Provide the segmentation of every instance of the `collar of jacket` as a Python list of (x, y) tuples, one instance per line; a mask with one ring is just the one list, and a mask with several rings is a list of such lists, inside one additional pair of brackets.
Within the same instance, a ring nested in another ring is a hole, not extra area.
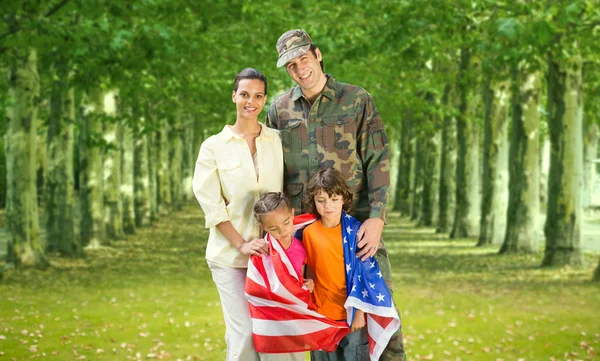
[[(334, 77), (330, 74), (325, 74), (327, 80), (323, 90), (322, 90), (321, 94), (327, 97), (332, 100), (335, 99), (336, 90), (337, 82)], [(292, 95), (291, 100), (295, 102), (302, 97), (304, 97), (301, 87), (298, 84), (294, 89)]]
[[(219, 135), (222, 139), (223, 141), (227, 141), (229, 140), (238, 138), (239, 139), (243, 139), (238, 135), (232, 131), (230, 125), (225, 125), (222, 131)], [(259, 122), (258, 123), (261, 127), (261, 132), (257, 139), (263, 138), (270, 138), (272, 137), (272, 133), (269, 128), (266, 127), (263, 123)]]

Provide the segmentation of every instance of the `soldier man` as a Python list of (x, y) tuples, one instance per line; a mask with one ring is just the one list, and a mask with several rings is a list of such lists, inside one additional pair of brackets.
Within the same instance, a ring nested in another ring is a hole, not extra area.
[[(304, 213), (303, 200), (310, 177), (321, 167), (332, 167), (340, 171), (354, 195), (352, 215), (363, 223), (358, 233), (360, 251), (356, 254), (363, 259), (373, 256), (377, 259), (389, 289), (392, 291), (391, 272), (388, 256), (381, 239), (382, 230), (387, 217), (390, 179), (389, 174), (389, 147), (383, 123), (372, 98), (366, 90), (356, 86), (338, 82), (330, 75), (324, 73), (321, 50), (313, 44), (309, 35), (304, 30), (294, 29), (283, 33), (277, 43), (278, 58), (277, 67), (284, 67), (297, 86), (277, 97), (269, 108), (266, 121), (267, 125), (280, 131), (284, 153), (284, 190), (291, 200), (297, 214)], [(405, 360), (401, 329), (392, 338), (380, 360)]]

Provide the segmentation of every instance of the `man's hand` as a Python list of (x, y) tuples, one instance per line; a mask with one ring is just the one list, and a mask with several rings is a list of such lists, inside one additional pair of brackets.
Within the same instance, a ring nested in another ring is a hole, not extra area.
[(263, 239), (255, 239), (249, 242), (245, 242), (239, 249), (240, 253), (244, 255), (254, 255), (263, 256), (268, 254), (269, 250), (268, 243)]
[(314, 289), (314, 281), (311, 279), (305, 279), (304, 284), (308, 289), (310, 293), (312, 293)]
[(375, 254), (378, 248), (384, 224), (383, 220), (376, 218), (369, 218), (363, 223), (359, 229), (357, 236), (358, 241), (357, 246), (360, 251), (356, 255), (357, 257), (361, 257), (361, 261), (364, 261)]

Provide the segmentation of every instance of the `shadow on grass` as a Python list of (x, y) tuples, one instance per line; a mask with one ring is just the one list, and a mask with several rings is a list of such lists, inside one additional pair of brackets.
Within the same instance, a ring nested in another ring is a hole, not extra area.
[(71, 259), (49, 254), (51, 267), (45, 271), (30, 269), (12, 269), (4, 274), (3, 284), (34, 284), (40, 287), (52, 287), (56, 284), (73, 285), (88, 287), (94, 287), (100, 283), (107, 285), (127, 287), (141, 282), (156, 283), (184, 283), (210, 279), (205, 260), (205, 251), (208, 233), (203, 227), (204, 221), (196, 204), (188, 204), (183, 210), (175, 212), (149, 228), (138, 228), (135, 235), (128, 235), (126, 239), (112, 241), (110, 246), (97, 249), (86, 249), (84, 259)]
[(498, 254), (499, 245), (476, 247), (476, 239), (449, 239), (448, 234), (436, 234), (433, 228), (414, 227), (413, 222), (392, 215), (390, 223), (385, 229), (384, 238), (395, 277), (405, 283), (416, 285), (449, 285), (458, 288), (465, 284), (499, 288), (527, 287), (532, 289), (547, 287), (551, 285), (582, 284), (589, 283), (595, 266), (598, 262), (597, 255), (586, 254), (586, 266), (575, 268), (568, 267), (557, 269), (541, 267), (543, 254)]

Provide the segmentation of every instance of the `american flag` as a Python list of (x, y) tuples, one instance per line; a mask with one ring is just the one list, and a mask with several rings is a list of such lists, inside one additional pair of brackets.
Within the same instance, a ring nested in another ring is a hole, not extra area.
[(356, 308), (362, 310), (366, 315), (370, 357), (372, 361), (378, 360), (393, 334), (401, 327), (400, 319), (394, 305), (390, 292), (386, 285), (376, 259), (371, 257), (363, 261), (356, 257), (357, 234), (360, 227), (360, 221), (344, 212), (342, 216), (342, 235), (346, 276), (346, 285), (348, 297), (344, 306), (347, 312), (347, 323), (352, 324)]
[[(347, 322), (332, 320), (316, 312), (310, 300), (310, 294), (303, 284), (303, 276), (297, 274), (280, 243), (268, 234), (266, 239), (270, 247), (269, 255), (264, 257), (252, 256), (249, 261), (245, 291), (249, 304), (253, 325), (253, 335), (256, 351), (264, 353), (283, 353), (315, 350), (334, 351), (339, 342), (349, 331), (348, 325), (353, 321), (355, 307), (362, 310), (367, 314), (367, 327), (371, 360), (378, 360), (389, 339), (400, 326), (400, 321), (376, 261), (373, 257), (363, 263), (355, 257), (356, 243), (356, 236), (360, 223), (354, 218), (344, 213), (342, 220), (346, 282), (348, 297), (345, 305), (348, 315)], [(302, 228), (318, 219), (314, 216), (305, 214), (294, 218), (295, 227), (298, 231), (297, 236), (301, 236)]]

